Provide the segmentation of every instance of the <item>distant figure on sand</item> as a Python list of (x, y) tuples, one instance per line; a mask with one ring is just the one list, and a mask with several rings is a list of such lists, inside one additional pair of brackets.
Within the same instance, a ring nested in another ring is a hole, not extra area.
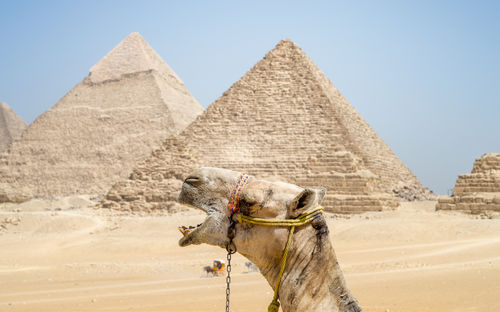
[(208, 274), (212, 274), (212, 276), (217, 276), (223, 273), (223, 272), (225, 268), (225, 262), (222, 260), (214, 260), (213, 265), (211, 266), (205, 266), (204, 269), (208, 277)]

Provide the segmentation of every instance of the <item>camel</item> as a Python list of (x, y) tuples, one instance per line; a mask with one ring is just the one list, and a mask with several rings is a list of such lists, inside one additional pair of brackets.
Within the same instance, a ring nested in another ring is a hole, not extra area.
[[(347, 286), (328, 235), (329, 231), (323, 215), (319, 214), (309, 223), (296, 228), (290, 247), (278, 294), (283, 312), (300, 311), (329, 311), (352, 312), (363, 311)], [(190, 174), (184, 181), (179, 197), (179, 203), (205, 211), (207, 216), (203, 223), (184, 235), (178, 243), (182, 247), (204, 243), (225, 248), (229, 242), (228, 235), (231, 213), (228, 206), (233, 189), (241, 173), (225, 169), (203, 167)], [(296, 185), (282, 182), (272, 182), (249, 176), (247, 184), (243, 187), (239, 199), (239, 214), (266, 219), (292, 219), (320, 205), (325, 193), (325, 189), (302, 188)], [(289, 231), (288, 227), (270, 227), (237, 222), (233, 242), (238, 252), (255, 264), (273, 289), (281, 267), (280, 262)]]

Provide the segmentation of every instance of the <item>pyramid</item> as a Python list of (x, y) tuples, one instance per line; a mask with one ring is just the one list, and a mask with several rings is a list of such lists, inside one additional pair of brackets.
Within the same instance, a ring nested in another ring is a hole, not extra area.
[(100, 207), (129, 211), (163, 211), (172, 208), (179, 192), (183, 178), (195, 168), (201, 166), (211, 166), (243, 171), (263, 178), (273, 177), (303, 186), (317, 187), (322, 186), (327, 188), (327, 195), (323, 203), (329, 211), (345, 213), (391, 209), (400, 204), (393, 194), (394, 188), (423, 189), (417, 179), (359, 115), (334, 86), (295, 43), (284, 39), (178, 136), (169, 138), (146, 160), (138, 165), (128, 178), (116, 184), (107, 194)]
[[(72, 89), (49, 110), (37, 118), (25, 131), (22, 140), (14, 142), (9, 153), (0, 160), (0, 201), (11, 201), (35, 195), (44, 196), (76, 194), (104, 194), (116, 182), (125, 177), (132, 170), (134, 165), (151, 154), (152, 150), (170, 135), (179, 133), (204, 110), (187, 90), (179, 78), (138, 33), (132, 33), (95, 65), (91, 69), (89, 75)], [(27, 196), (19, 195), (20, 191)]]
[(6, 103), (0, 102), (0, 153), (6, 151), (12, 142), (20, 137), (23, 131), (26, 129), (27, 125)]
[(488, 153), (475, 160), (471, 174), (463, 174), (458, 176), (452, 197), (445, 197), (439, 198), (436, 206), (436, 210), (455, 210), (469, 213), (478, 214), (487, 211), (493, 211), (500, 212), (500, 153)]

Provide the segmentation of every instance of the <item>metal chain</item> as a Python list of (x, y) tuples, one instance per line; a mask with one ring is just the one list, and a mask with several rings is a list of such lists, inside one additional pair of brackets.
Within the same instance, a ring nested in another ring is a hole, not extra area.
[(232, 253), (229, 251), (228, 250), (227, 259), (228, 263), (227, 268), (226, 285), (227, 283), (226, 290), (226, 312), (230, 312), (229, 305), (230, 307), (230, 287), (231, 279), (230, 275), (231, 271), (231, 257)]
[(227, 265), (226, 288), (226, 312), (230, 312), (230, 288), (231, 278), (230, 273), (231, 275), (231, 260), (232, 254), (236, 253), (236, 247), (233, 242), (233, 239), (235, 235), (235, 227), (236, 223), (232, 216), (228, 219), (230, 219), (230, 225), (228, 229), (228, 235), (229, 241), (227, 245), (226, 244), (227, 256)]

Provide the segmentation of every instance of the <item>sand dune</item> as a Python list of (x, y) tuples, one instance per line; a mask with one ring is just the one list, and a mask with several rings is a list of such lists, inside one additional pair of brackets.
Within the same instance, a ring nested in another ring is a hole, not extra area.
[[(4, 205), (0, 210), (0, 311), (222, 311), (224, 307), (224, 294), (225, 282), (223, 277), (207, 277), (201, 268), (216, 259), (226, 259), (223, 249), (204, 245), (181, 248), (176, 244), (181, 234), (176, 230), (177, 225), (197, 224), (204, 216), (195, 211), (183, 212), (169, 216), (147, 217), (111, 215), (111, 212), (91, 209), (95, 201), (89, 196), (74, 196), (51, 201), (35, 200), (19, 205)], [(346, 216), (327, 215), (333, 241), (348, 282), (365, 311), (500, 311), (500, 282), (500, 220), (448, 212), (433, 212), (434, 202), (404, 203), (397, 211)], [(271, 289), (259, 273), (248, 273), (244, 263), (246, 259), (237, 254), (233, 259), (232, 311), (265, 311), (272, 294)]]

